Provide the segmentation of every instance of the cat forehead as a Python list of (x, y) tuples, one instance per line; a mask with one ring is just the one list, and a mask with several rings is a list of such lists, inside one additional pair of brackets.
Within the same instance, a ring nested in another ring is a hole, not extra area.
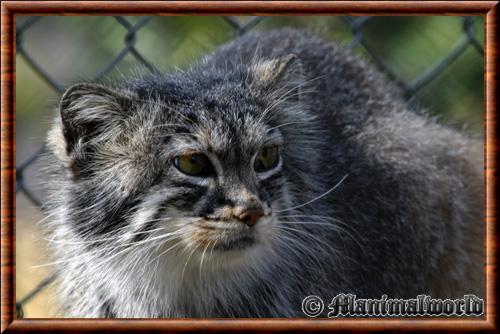
[(158, 115), (157, 124), (172, 124), (166, 131), (178, 133), (171, 136), (178, 140), (174, 141), (183, 147), (191, 145), (202, 147), (207, 150), (222, 151), (230, 147), (239, 147), (245, 151), (261, 145), (272, 137), (269, 132), (279, 121), (277, 115), (273, 110), (267, 112), (268, 103), (257, 97), (246, 87), (237, 81), (225, 82), (214, 80), (210, 86), (201, 79), (199, 83), (184, 82), (174, 87), (166, 85), (155, 91), (156, 98), (147, 100), (153, 110)]
[(189, 148), (206, 150), (214, 152), (225, 153), (229, 151), (238, 151), (242, 153), (253, 151), (267, 143), (273, 142), (277, 144), (281, 139), (281, 134), (276, 130), (274, 130), (257, 117), (249, 114), (245, 115), (230, 115), (228, 114), (215, 116), (218, 113), (205, 114), (207, 113), (199, 113), (195, 121), (189, 122), (181, 131), (178, 135), (172, 136), (175, 147), (189, 149)]

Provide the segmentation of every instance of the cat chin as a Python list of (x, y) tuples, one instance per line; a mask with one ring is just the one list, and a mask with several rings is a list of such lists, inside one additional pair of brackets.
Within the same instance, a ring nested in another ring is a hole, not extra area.
[(234, 274), (238, 275), (242, 273), (254, 272), (255, 270), (259, 271), (261, 268), (266, 267), (268, 263), (272, 261), (273, 255), (273, 250), (262, 244), (257, 243), (249, 247), (244, 249), (227, 251), (218, 253), (210, 263), (203, 264), (208, 275), (216, 278), (230, 274)]
[(231, 240), (227, 240), (226, 236), (222, 236), (224, 240), (208, 250), (204, 247), (199, 246), (192, 257), (198, 259), (192, 262), (197, 263), (203, 261), (203, 267), (215, 269), (228, 268), (233, 268), (241, 265), (248, 266), (255, 262), (265, 261), (269, 256), (272, 251), (272, 242), (271, 238), (273, 227), (276, 223), (275, 217), (270, 216), (262, 219), (250, 230), (244, 231), (232, 236)]

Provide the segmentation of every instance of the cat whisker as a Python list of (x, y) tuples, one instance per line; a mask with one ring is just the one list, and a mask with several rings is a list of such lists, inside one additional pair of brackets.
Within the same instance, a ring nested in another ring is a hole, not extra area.
[(358, 245), (361, 250), (364, 250), (359, 240), (353, 236), (350, 232), (343, 228), (332, 223), (323, 223), (315, 221), (311, 221), (305, 222), (302, 221), (298, 222), (286, 222), (280, 221), (280, 224), (289, 225), (301, 225), (312, 226), (316, 225), (325, 226), (331, 229), (339, 234), (343, 241), (342, 234), (344, 233), (350, 238)]
[[(295, 232), (321, 244), (327, 247), (325, 248), (314, 248), (314, 254), (311, 254), (313, 258), (317, 259), (321, 253), (327, 253), (329, 257), (334, 254), (333, 259), (338, 265), (340, 271), (343, 267), (340, 258), (347, 259), (354, 260), (346, 254), (344, 254), (339, 250), (334, 247), (334, 245), (329, 244), (319, 238), (313, 234), (306, 231), (283, 226), (279, 226), (285, 233), (289, 233), (291, 235), (295, 235), (291, 232)], [(313, 248), (312, 245), (308, 245), (304, 244), (305, 249)], [(318, 261), (318, 266), (324, 265)], [(298, 238), (294, 238), (294, 241), (297, 242)]]
[(271, 132), (271, 131), (285, 126), (297, 124), (303, 124), (300, 122), (286, 122), (288, 123), (283, 123), (279, 125), (272, 127), (266, 130), (267, 133)]
[[(96, 244), (101, 243), (107, 241), (114, 241), (119, 240), (119, 236), (117, 235), (117, 231), (113, 231), (114, 236), (105, 238), (92, 240), (82, 241), (74, 241), (58, 240), (54, 239), (44, 238), (42, 239), (52, 243), (56, 244), (73, 245), (83, 245)], [(128, 236), (133, 237), (140, 235), (151, 233), (165, 229), (165, 227), (161, 227), (151, 230), (134, 233), (129, 234)]]
[[(310, 261), (315, 262), (316, 267), (321, 267), (322, 265), (318, 258), (316, 250), (312, 248), (307, 244), (301, 240), (295, 237), (287, 231), (283, 231), (286, 233), (282, 233), (278, 236), (273, 236), (273, 240), (276, 240), (280, 248), (283, 249), (285, 254), (294, 254), (300, 259), (304, 260), (304, 257), (308, 258)], [(302, 267), (295, 261), (287, 261), (287, 263), (292, 265), (298, 269)], [(283, 259), (288, 259), (288, 256), (283, 256), (283, 254), (279, 257)]]
[[(123, 249), (116, 253), (112, 254), (112, 256), (108, 257), (107, 257), (102, 261), (101, 261), (99, 265), (102, 266), (109, 262), (111, 260), (115, 258), (119, 255), (125, 252), (129, 251), (143, 243), (138, 243), (140, 242), (133, 244)], [(176, 237), (172, 237), (168, 234), (166, 234), (159, 237), (157, 238), (161, 238), (160, 237), (164, 239), (163, 242), (165, 243), (176, 239)], [(155, 246), (153, 245), (147, 245), (146, 247), (139, 250), (141, 252), (145, 252), (149, 249)], [(147, 241), (151, 241), (151, 239), (147, 239), (149, 240), (143, 240), (144, 242)], [(169, 238), (165, 240), (166, 237), (171, 237)]]
[[(202, 253), (200, 261), (199, 271), (199, 275), (200, 283), (202, 280), (202, 269), (204, 257), (207, 250), (210, 245), (211, 245), (212, 241), (209, 241), (206, 246)], [(215, 241), (214, 242), (215, 244)]]
[(191, 258), (194, 253), (198, 248), (198, 246), (194, 246), (193, 249), (189, 255), (186, 261), (182, 271), (181, 278), (181, 282), (183, 281), (186, 269), (189, 262)]
[(172, 246), (170, 247), (148, 262), (145, 264), (147, 265), (153, 262), (155, 261), (153, 260), (159, 260), (162, 256), (166, 254), (170, 251), (182, 244), (183, 240), (182, 239), (180, 240)]
[(277, 228), (296, 232), (300, 234), (308, 237), (324, 245), (328, 248), (332, 248), (333, 246), (327, 243), (318, 237), (311, 233), (304, 230), (297, 229), (295, 228), (282, 226), (278, 225)]
[(348, 176), (348, 174), (345, 174), (340, 181), (327, 191), (320, 195), (305, 203), (289, 208), (281, 210), (276, 210), (273, 212), (277, 213), (281, 212), (285, 212), (297, 209), (310, 204), (322, 198), (330, 193), (339, 187)]
[[(358, 241), (359, 240), (363, 240), (361, 233), (355, 228), (349, 224), (346, 223), (337, 218), (333, 217), (324, 216), (318, 215), (289, 215), (279, 216), (278, 214), (277, 218), (285, 218), (289, 217), (293, 218), (297, 217), (298, 218), (310, 218), (314, 220), (319, 219), (323, 221), (327, 221), (332, 222), (332, 225), (336, 228), (341, 230), (350, 236), (354, 240)], [(356, 238), (350, 233), (354, 232), (358, 238)]]
[(114, 253), (110, 258), (106, 258), (105, 261), (107, 261), (119, 255), (136, 247), (145, 243), (148, 243), (155, 240), (162, 239), (173, 235), (175, 236), (179, 234), (177, 232), (173, 233), (167, 233), (160, 236), (139, 241), (140, 242), (134, 242), (114, 245), (107, 247), (100, 248), (90, 252), (83, 254), (48, 263), (34, 266), (34, 268), (44, 267), (62, 263), (69, 262), (77, 260), (81, 258), (89, 258), (89, 255), (101, 254), (107, 251), (112, 250), (112, 254), (115, 250), (122, 249), (118, 253)]

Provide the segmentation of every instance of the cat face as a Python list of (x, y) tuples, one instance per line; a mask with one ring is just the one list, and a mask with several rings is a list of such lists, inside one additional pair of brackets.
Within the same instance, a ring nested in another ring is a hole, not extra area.
[[(271, 248), (279, 218), (275, 213), (291, 207), (293, 198), (287, 183), (290, 177), (300, 178), (300, 173), (313, 163), (314, 151), (307, 149), (306, 130), (312, 121), (300, 99), (300, 64), (293, 56), (220, 71), (219, 75), (214, 71), (208, 76), (202, 72), (181, 73), (176, 76), (146, 79), (119, 89), (92, 84), (80, 84), (69, 88), (62, 98), (60, 106), (61, 116), (49, 139), (52, 150), (62, 163), (68, 179), (65, 184), (71, 226), (76, 233), (86, 240), (97, 240), (113, 235), (112, 242), (143, 244), (142, 248), (154, 249), (154, 258), (193, 257), (226, 263), (245, 254), (255, 256), (264, 249)], [(308, 158), (304, 159), (304, 152), (308, 152)]]

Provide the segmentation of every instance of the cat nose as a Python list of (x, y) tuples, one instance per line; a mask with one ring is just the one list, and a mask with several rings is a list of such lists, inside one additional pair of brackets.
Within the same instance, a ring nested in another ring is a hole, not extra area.
[(242, 213), (236, 216), (240, 221), (244, 223), (248, 226), (251, 227), (255, 225), (260, 218), (264, 216), (264, 211), (263, 209), (259, 207), (260, 208), (254, 208), (243, 211)]

